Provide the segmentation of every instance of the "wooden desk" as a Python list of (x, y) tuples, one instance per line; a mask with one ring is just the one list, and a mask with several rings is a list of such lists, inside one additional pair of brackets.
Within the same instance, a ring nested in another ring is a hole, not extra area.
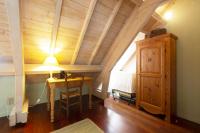
[[(65, 81), (65, 79), (47, 79), (47, 84), (46, 84), (48, 100), (47, 107), (48, 111), (50, 108), (50, 112), (51, 122), (54, 122), (54, 106), (55, 94), (54, 90), (57, 88), (66, 88)], [(91, 77), (84, 77), (84, 85), (85, 83), (88, 87), (89, 85), (89, 109), (93, 108), (92, 107), (92, 94), (93, 82), (93, 78)], [(74, 82), (75, 83), (77, 81), (81, 80), (81, 78), (75, 78), (73, 79), (69, 79), (70, 82)]]

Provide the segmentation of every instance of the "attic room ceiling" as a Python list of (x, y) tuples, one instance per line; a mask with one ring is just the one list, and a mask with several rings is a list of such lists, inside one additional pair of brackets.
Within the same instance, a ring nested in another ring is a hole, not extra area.
[[(23, 26), (22, 28), (23, 32), (24, 50), (25, 63), (30, 64), (41, 64), (45, 59), (48, 55), (50, 44), (53, 22), (55, 14), (56, 1), (48, 0), (22, 0), (22, 22)], [(80, 35), (90, 4), (94, 0), (63, 0), (60, 22), (56, 44), (57, 53), (55, 54), (60, 64), (70, 64), (72, 58)], [(92, 53), (96, 45), (98, 40), (102, 33), (106, 25), (108, 20), (118, 1), (116, 0), (98, 0), (96, 4), (93, 12), (88, 26), (81, 45), (76, 59), (75, 64), (88, 64)], [(100, 64), (104, 56), (107, 51), (120, 30), (128, 17), (135, 7), (134, 3), (128, 0), (123, 0), (120, 6), (118, 13), (112, 23), (108, 32), (106, 36), (102, 42), (101, 47), (95, 57), (95, 64)]]
[[(141, 4), (143, 0), (63, 0), (61, 7), (60, 21), (58, 26), (57, 35), (54, 52), (59, 64), (63, 64), (66, 65), (70, 64), (85, 65), (101, 65), (104, 58), (110, 49), (113, 42), (135, 8)], [(24, 51), (24, 64), (42, 64), (47, 56), (49, 56), (50, 52), (51, 42), (53, 27), (56, 15), (56, 4), (57, 0), (21, 0), (21, 15), (20, 13), (21, 21), (21, 28), (23, 41)], [(9, 24), (7, 15), (6, 0), (0, 0), (0, 63), (13, 63), (12, 54), (11, 42), (10, 41)], [(159, 16), (153, 16), (150, 20), (148, 24), (144, 27), (144, 31), (148, 30), (160, 19)]]
[(12, 57), (12, 53), (11, 44), (9, 36), (10, 36), (9, 29), (9, 25), (7, 13), (7, 8), (5, 2), (5, 0), (0, 0), (0, 62), (12, 63), (13, 62)]

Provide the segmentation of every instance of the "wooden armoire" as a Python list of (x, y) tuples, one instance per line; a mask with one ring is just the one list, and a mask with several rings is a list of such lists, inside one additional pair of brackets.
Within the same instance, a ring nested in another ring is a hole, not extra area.
[(136, 83), (137, 81), (136, 93), (136, 105), (138, 108), (142, 108), (148, 112), (155, 114), (159, 114), (163, 115), (168, 122), (171, 122), (171, 118), (175, 115), (176, 109), (176, 96), (175, 98), (176, 92), (176, 43), (177, 37), (172, 34), (165, 34), (161, 35), (151, 38), (149, 38), (136, 42), (137, 48), (137, 76)]

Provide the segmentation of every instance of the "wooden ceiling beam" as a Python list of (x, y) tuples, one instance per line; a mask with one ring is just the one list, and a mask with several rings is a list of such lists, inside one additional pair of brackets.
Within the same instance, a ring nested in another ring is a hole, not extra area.
[(50, 53), (53, 54), (54, 54), (55, 51), (53, 50), (55, 50), (57, 37), (59, 25), (61, 16), (62, 6), (63, 0), (57, 0), (56, 5), (55, 15), (54, 19), (53, 23), (54, 21), (53, 25), (51, 39)]
[(110, 73), (112, 69), (122, 55), (131, 43), (139, 31), (143, 30), (142, 29), (148, 21), (154, 12), (156, 8), (166, 0), (145, 0), (141, 5), (140, 7), (136, 7), (128, 19), (118, 35), (112, 45), (109, 52), (108, 53), (104, 59), (102, 63), (102, 64), (104, 67), (101, 73), (98, 77), (96, 81), (96, 86), (98, 86), (98, 84), (103, 83), (102, 94), (102, 98), (105, 98), (106, 96), (108, 85), (109, 81)]
[[(146, 33), (144, 34), (148, 34), (153, 30), (154, 30), (158, 28), (164, 28), (165, 24), (166, 26), (166, 22), (159, 14), (158, 15), (155, 11), (154, 14), (153, 14), (151, 19), (150, 20), (141, 32)], [(152, 24), (152, 20), (154, 20), (153, 22)]]
[[(157, 24), (159, 23), (163, 25), (167, 24), (166, 23), (162, 18), (163, 17), (159, 17), (161, 16), (155, 12), (153, 12), (155, 13), (151, 16), (158, 21)], [(141, 5), (143, 2), (143, 0), (130, 0), (138, 6), (142, 6)], [(161, 4), (165, 4), (167, 2), (172, 1), (174, 0), (166, 0), (166, 1), (161, 3)]]
[(23, 49), (21, 25), (20, 8), (20, 0), (6, 0), (7, 4), (8, 19), (9, 23), (10, 32), (10, 37), (13, 55), (14, 66), (15, 72), (15, 99), (16, 97), (15, 105), (16, 109), (15, 112), (17, 112), (17, 122), (23, 122), (22, 113), (22, 107), (24, 100), (24, 96), (25, 96), (24, 92), (25, 86), (24, 65), (24, 53)]
[(166, 24), (166, 23), (158, 13), (154, 12), (154, 14), (152, 16), (153, 18), (157, 20), (157, 21), (161, 23)]
[(95, 47), (89, 60), (88, 65), (92, 64), (93, 60), (95, 57), (101, 45), (101, 44), (103, 41), (113, 22), (115, 17), (117, 14), (120, 8), (123, 1), (124, 0), (118, 0), (110, 16), (109, 17), (109, 18), (99, 38)]
[(131, 2), (132, 2), (138, 6), (140, 6), (143, 2), (143, 0), (131, 0)]
[[(103, 67), (100, 65), (61, 65), (57, 66), (55, 71), (53, 72), (55, 73), (59, 73), (61, 70), (69, 72), (99, 72), (101, 71)], [(25, 64), (25, 73), (28, 74), (49, 74), (49, 73), (48, 69), (45, 68), (47, 67), (41, 64)]]
[(166, 0), (166, 1), (162, 3), (161, 8), (161, 10), (158, 10), (158, 12), (160, 16), (164, 15), (164, 14), (169, 8), (175, 4), (176, 0)]
[(153, 18), (157, 20), (158, 21), (154, 24), (153, 25), (150, 30), (150, 31), (156, 29), (154, 28), (159, 28), (157, 27), (161, 28), (164, 27), (167, 23), (160, 15), (155, 12), (152, 16)]
[(77, 58), (79, 53), (80, 48), (84, 38), (86, 32), (92, 16), (93, 12), (95, 8), (95, 6), (97, 2), (97, 0), (91, 0), (90, 3), (89, 8), (87, 12), (87, 14), (85, 18), (85, 19), (80, 35), (78, 40), (76, 46), (71, 62), (72, 65), (75, 64)]

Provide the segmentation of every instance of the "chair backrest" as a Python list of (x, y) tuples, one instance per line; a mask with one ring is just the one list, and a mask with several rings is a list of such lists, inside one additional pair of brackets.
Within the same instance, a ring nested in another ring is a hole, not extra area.
[(65, 81), (67, 89), (74, 88), (78, 88), (82, 89), (83, 84), (84, 80), (84, 75), (80, 73), (68, 73), (66, 74), (65, 75)]

